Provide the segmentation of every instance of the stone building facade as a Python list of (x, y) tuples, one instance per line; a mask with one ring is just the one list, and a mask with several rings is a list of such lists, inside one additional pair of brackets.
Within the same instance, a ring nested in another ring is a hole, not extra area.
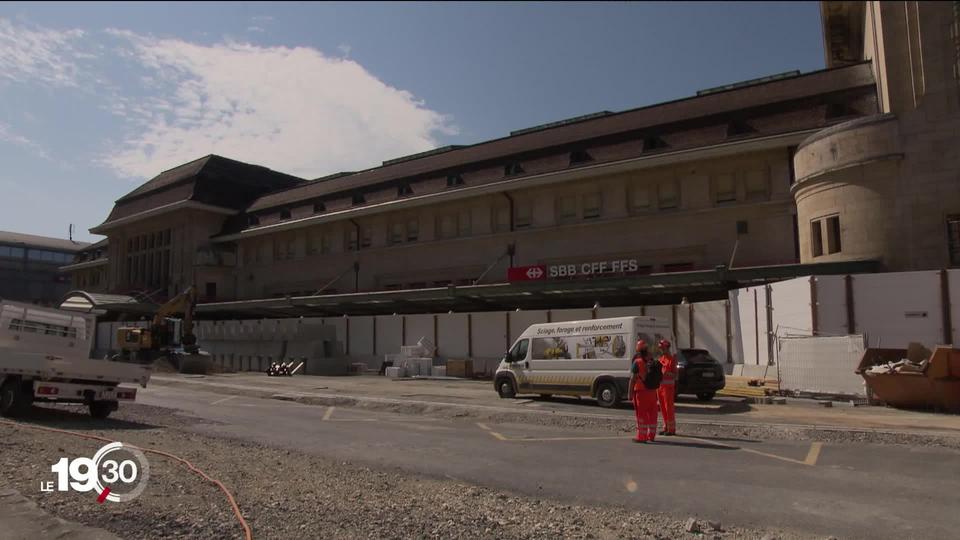
[(165, 172), (119, 200), (107, 220), (90, 231), (110, 237), (105, 289), (119, 293), (139, 291), (163, 298), (193, 283), (206, 303), (506, 283), (527, 267), (537, 279), (562, 278), (565, 287), (581, 278), (672, 275), (716, 269), (866, 261), (879, 261), (887, 271), (960, 265), (960, 215), (956, 140), (958, 99), (956, 14), (953, 4), (832, 2), (822, 4), (828, 69), (806, 74), (793, 72), (698, 92), (696, 96), (624, 112), (604, 112), (513, 132), (503, 138), (467, 146), (447, 147), (383, 162), (379, 167), (306, 180), (212, 155)]
[(828, 66), (833, 67), (869, 62), (876, 84), (878, 114), (838, 124), (803, 141), (794, 159), (797, 181), (793, 189), (798, 207), (801, 261), (814, 262), (873, 258), (881, 261), (886, 269), (898, 271), (960, 267), (960, 5), (956, 2), (826, 2), (821, 5), (827, 34), (825, 41)]

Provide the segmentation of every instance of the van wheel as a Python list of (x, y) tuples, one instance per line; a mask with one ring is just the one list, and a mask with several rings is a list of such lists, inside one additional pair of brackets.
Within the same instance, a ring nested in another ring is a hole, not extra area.
[(4, 383), (0, 391), (0, 415), (7, 417), (13, 417), (24, 414), (30, 407), (32, 403), (31, 397), (28, 392), (24, 391), (22, 383), (17, 379), (10, 379)]
[(598, 403), (601, 407), (608, 408), (614, 407), (620, 402), (620, 397), (616, 385), (611, 382), (603, 382), (597, 387), (596, 398)]
[(704, 402), (709, 401), (713, 399), (715, 395), (715, 392), (701, 392), (697, 394), (697, 399)]
[(539, 394), (539, 397), (542, 399), (549, 399), (553, 397), (553, 395), (551, 394)]
[(500, 398), (509, 399), (516, 397), (516, 391), (513, 384), (509, 378), (503, 378), (498, 380), (497, 385), (497, 391)]

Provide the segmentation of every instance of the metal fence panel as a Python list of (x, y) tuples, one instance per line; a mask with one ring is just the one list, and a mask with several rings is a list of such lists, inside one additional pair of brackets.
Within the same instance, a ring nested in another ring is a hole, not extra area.
[(864, 354), (865, 342), (863, 335), (851, 335), (831, 337), (783, 337), (778, 340), (780, 390), (796, 391), (820, 394), (834, 394), (858, 396), (866, 396), (863, 378), (854, 372)]

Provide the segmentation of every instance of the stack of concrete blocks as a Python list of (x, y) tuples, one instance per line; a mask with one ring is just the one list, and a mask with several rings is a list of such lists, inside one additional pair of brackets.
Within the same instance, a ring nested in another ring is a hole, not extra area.
[(324, 326), (319, 319), (274, 319), (269, 320), (215, 321), (199, 321), (196, 330), (201, 349), (210, 353), (214, 364), (231, 371), (265, 371), (272, 362), (279, 361), (305, 363), (300, 373), (323, 375), (347, 375), (350, 360), (342, 354), (342, 345), (336, 341), (336, 330), (332, 327)]
[(388, 377), (395, 378), (419, 376), (428, 376), (432, 375), (435, 348), (431, 342), (425, 338), (421, 338), (416, 345), (402, 345), (400, 354), (388, 354), (384, 356), (385, 362), (391, 363), (393, 367), (388, 367), (385, 372)]

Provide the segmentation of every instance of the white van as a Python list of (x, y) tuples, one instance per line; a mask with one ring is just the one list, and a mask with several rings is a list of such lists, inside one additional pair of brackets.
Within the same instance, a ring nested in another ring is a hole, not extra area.
[(674, 342), (670, 323), (652, 317), (632, 316), (615, 318), (535, 324), (525, 330), (505, 355), (494, 377), (495, 388), (501, 398), (512, 398), (520, 394), (561, 395), (594, 397), (602, 407), (613, 407), (621, 400), (626, 398), (632, 360), (638, 338), (645, 340), (655, 357), (659, 352), (657, 344), (662, 338)]

